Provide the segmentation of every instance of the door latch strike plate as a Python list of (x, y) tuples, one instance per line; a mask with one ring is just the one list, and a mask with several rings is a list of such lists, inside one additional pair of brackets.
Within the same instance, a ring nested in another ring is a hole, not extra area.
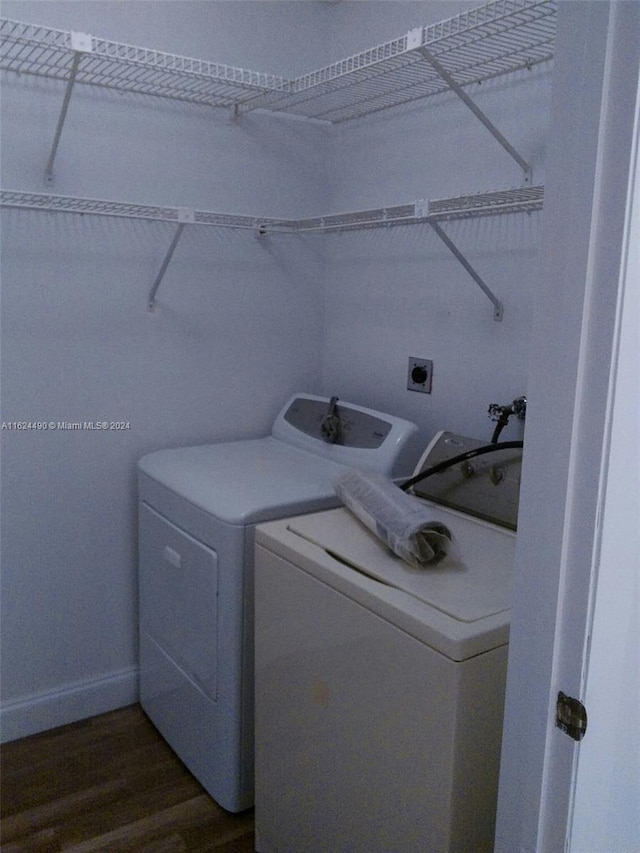
[(587, 714), (585, 706), (578, 700), (559, 691), (557, 699), (556, 710), (556, 726), (576, 741), (582, 740), (586, 732), (587, 726)]

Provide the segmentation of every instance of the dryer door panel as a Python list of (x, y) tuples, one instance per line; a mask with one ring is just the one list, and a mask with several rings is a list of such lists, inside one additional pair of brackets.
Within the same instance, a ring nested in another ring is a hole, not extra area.
[(140, 610), (141, 630), (149, 634), (173, 661), (211, 698), (216, 699), (217, 687), (218, 558), (215, 551), (189, 535), (143, 502), (140, 508)]

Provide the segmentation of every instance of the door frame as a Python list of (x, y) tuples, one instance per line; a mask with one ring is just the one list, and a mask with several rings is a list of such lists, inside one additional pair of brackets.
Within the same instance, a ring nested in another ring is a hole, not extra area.
[(609, 437), (611, 372), (616, 334), (638, 80), (640, 33), (640, 4), (623, 0), (560, 0), (545, 201), (545, 228), (541, 250), (541, 270), (532, 337), (526, 437), (524, 456), (496, 839), (496, 853), (564, 850), (571, 809), (574, 770), (579, 746), (555, 726), (555, 707), (558, 690), (582, 699), (593, 590), (601, 531), (601, 515)]

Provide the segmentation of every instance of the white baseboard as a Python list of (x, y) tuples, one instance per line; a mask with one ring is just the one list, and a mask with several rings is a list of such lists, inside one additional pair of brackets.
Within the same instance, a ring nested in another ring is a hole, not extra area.
[(132, 667), (100, 677), (62, 686), (52, 691), (36, 694), (0, 704), (0, 743), (6, 742), (80, 720), (135, 703), (139, 697), (137, 667)]

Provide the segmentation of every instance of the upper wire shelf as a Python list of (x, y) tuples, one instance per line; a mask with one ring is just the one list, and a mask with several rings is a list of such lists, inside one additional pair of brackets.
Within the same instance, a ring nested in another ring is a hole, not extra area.
[(76, 82), (123, 91), (159, 96), (209, 106), (237, 106), (263, 94), (287, 86), (287, 80), (277, 76), (116, 42), (76, 32), (69, 32), (7, 19), (0, 19), (0, 68), (20, 73), (42, 76), (67, 81), (74, 75)]
[(241, 109), (263, 107), (337, 123), (401, 105), (449, 90), (452, 86), (433, 65), (430, 57), (434, 58), (459, 86), (466, 86), (523, 69), (552, 59), (556, 27), (557, 0), (495, 0), (434, 25), (416, 28), (403, 36), (293, 80), (279, 92), (267, 93)]
[(433, 56), (460, 87), (533, 66), (552, 58), (558, 0), (497, 0), (433, 25), (416, 28), (405, 35), (295, 79), (291, 79), (115, 42), (81, 33), (64, 31), (0, 18), (0, 69), (70, 81), (71, 76), (80, 83), (246, 111), (261, 108), (334, 122), (345, 121), (446, 91), (452, 87), (433, 66), (425, 52)]

